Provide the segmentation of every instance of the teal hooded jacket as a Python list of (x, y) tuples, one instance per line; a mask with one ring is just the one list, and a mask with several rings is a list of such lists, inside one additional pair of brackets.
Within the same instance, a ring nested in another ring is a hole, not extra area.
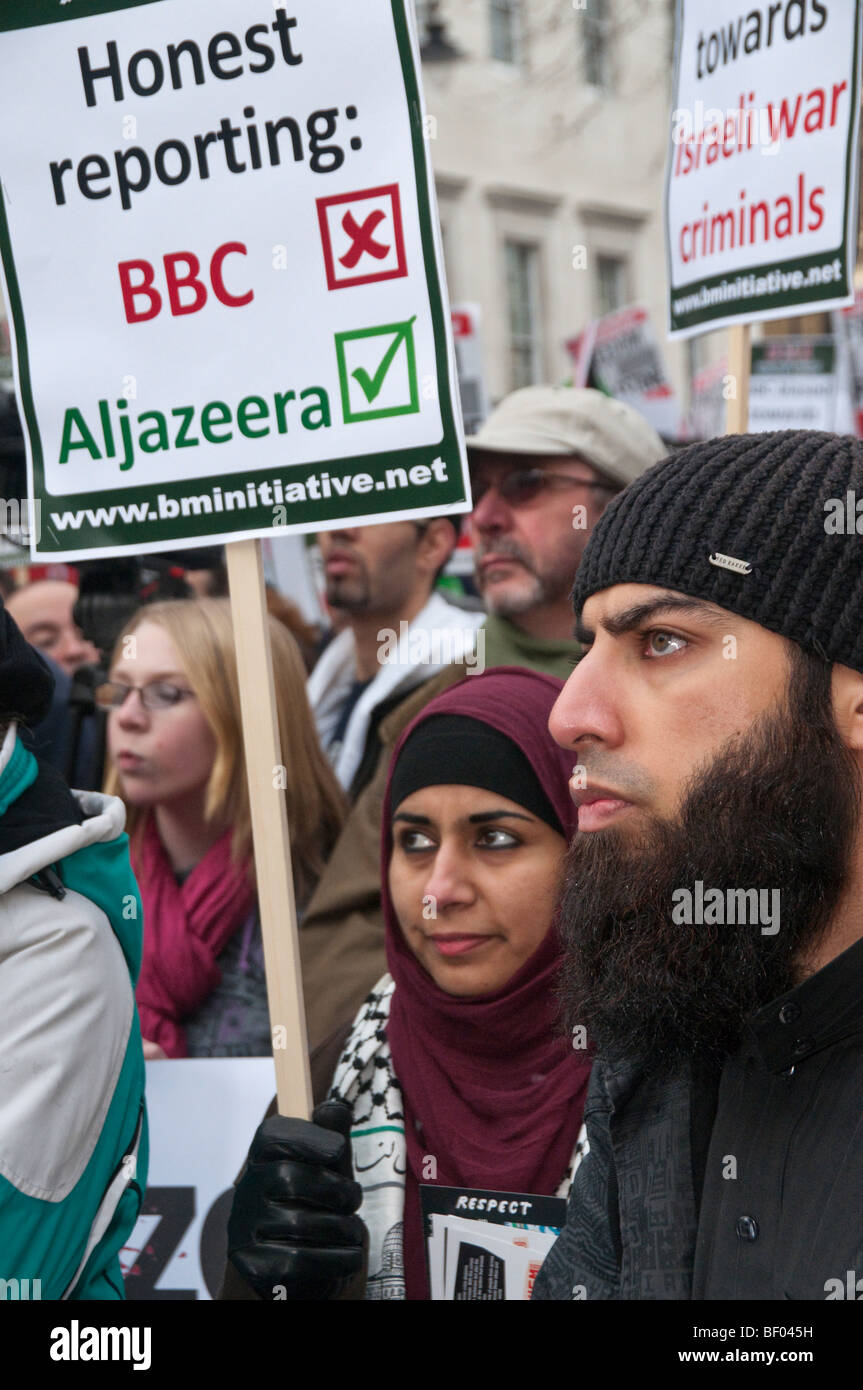
[(129, 858), (124, 806), (116, 797), (69, 791), (58, 775), (23, 747), (13, 723), (0, 747), (0, 1298), (123, 1299), (124, 1291), (119, 1255), (137, 1219), (145, 1186), (148, 1154), (142, 1045), (134, 997), (142, 950), (142, 909)]

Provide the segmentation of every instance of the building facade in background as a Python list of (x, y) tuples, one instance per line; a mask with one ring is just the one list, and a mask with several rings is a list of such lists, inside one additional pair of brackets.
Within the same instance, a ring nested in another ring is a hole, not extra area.
[(538, 382), (566, 380), (573, 367), (565, 346), (592, 319), (638, 299), (648, 305), (673, 379), (684, 402), (691, 366), (709, 357), (709, 346), (664, 343), (666, 268), (662, 212), (665, 161), (670, 121), (674, 5), (663, 0), (418, 0), (429, 150), (436, 177), (450, 295), (454, 302), (471, 301), (481, 305), (487, 385), (493, 403), (514, 388)]

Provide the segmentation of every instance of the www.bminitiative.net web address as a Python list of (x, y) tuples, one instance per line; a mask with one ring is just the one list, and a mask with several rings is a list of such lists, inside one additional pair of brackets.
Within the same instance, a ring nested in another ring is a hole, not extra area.
[(740, 275), (729, 281), (723, 280), (717, 285), (702, 285), (697, 292), (673, 298), (672, 303), (675, 315), (682, 315), (708, 306), (741, 299), (756, 299), (794, 290), (807, 289), (820, 284), (839, 282), (842, 277), (842, 260), (834, 255), (829, 261), (810, 267), (808, 271), (797, 269), (788, 272), (775, 268), (765, 273)]
[(273, 525), (287, 524), (289, 508), (310, 501), (424, 486), (433, 481), (447, 482), (447, 464), (439, 458), (428, 464), (415, 464), (409, 468), (395, 467), (386, 470), (383, 478), (376, 481), (371, 474), (364, 472), (335, 475), (325, 471), (310, 475), (302, 481), (247, 481), (242, 488), (226, 489), (216, 485), (206, 491), (178, 498), (160, 492), (154, 500), (55, 512), (49, 513), (49, 529), (58, 532), (75, 531), (86, 525), (97, 528), (113, 526), (119, 523), (125, 526), (155, 524), (176, 519), (267, 508), (273, 511)]

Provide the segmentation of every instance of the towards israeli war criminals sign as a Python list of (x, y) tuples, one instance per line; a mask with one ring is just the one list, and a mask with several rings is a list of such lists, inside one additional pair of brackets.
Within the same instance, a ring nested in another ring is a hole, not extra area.
[(744, 0), (678, 0), (675, 85), (666, 190), (670, 336), (682, 336), (727, 324), (777, 318), (809, 308), (826, 309), (852, 303), (856, 239), (861, 11), (859, 0), (784, 0), (752, 6)]
[(468, 494), (433, 189), (425, 148), (416, 48), (401, 0), (298, 0), (286, 7), (256, 0), (133, 0), (60, 6), (53, 0), (5, 0), (0, 13), (0, 78), (6, 119), (0, 128), (0, 243), (34, 497), (41, 503), (41, 535), (32, 553), (54, 557), (147, 550), (353, 521), (465, 510)]

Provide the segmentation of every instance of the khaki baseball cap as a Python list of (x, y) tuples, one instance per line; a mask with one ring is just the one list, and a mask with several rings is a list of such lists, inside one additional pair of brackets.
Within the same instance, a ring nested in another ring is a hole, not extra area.
[(468, 450), (541, 456), (576, 455), (620, 486), (626, 486), (668, 453), (659, 435), (640, 413), (630, 406), (595, 389), (540, 385), (518, 389), (501, 401), (475, 435), (467, 437)]

